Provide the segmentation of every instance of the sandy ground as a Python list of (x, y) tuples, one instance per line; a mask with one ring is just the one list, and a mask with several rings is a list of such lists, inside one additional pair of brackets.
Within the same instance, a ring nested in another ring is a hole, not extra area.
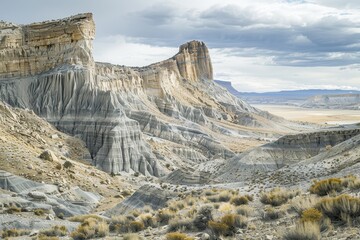
[(351, 124), (360, 122), (360, 110), (349, 110), (327, 109), (315, 109), (303, 108), (294, 106), (280, 105), (274, 105), (254, 104), (253, 106), (271, 113), (285, 118), (289, 120), (302, 121), (315, 123), (322, 124), (329, 124), (333, 125), (342, 124)]

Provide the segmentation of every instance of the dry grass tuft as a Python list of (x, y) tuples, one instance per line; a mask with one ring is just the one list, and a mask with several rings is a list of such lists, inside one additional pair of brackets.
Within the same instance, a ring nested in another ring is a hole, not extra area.
[(318, 209), (325, 215), (333, 221), (339, 221), (347, 224), (351, 224), (356, 218), (360, 217), (360, 198), (350, 196), (351, 195), (344, 195), (346, 194), (335, 197), (328, 197), (321, 200), (316, 207)]
[(97, 215), (87, 214), (89, 215), (79, 215), (68, 218), (68, 220), (74, 222), (78, 222), (82, 223), (86, 220), (90, 218), (95, 219), (102, 222), (103, 218)]
[(17, 237), (26, 235), (30, 234), (30, 231), (29, 230), (19, 229), (4, 229), (1, 233), (1, 235), (3, 239), (11, 237)]
[(168, 233), (166, 236), (166, 240), (192, 240), (194, 239), (190, 237), (183, 233), (177, 232), (170, 232), (172, 233)]
[(126, 234), (123, 236), (123, 240), (142, 240), (142, 239), (139, 235), (132, 233), (128, 234)]
[(41, 231), (40, 234), (43, 235), (50, 237), (53, 236), (66, 236), (68, 231), (66, 227), (65, 226), (61, 226), (55, 225), (57, 226), (54, 226), (50, 229)]
[(190, 231), (192, 230), (194, 225), (193, 224), (193, 220), (188, 218), (183, 219), (177, 218), (173, 218), (169, 223), (167, 231), (169, 232), (184, 231)]
[(236, 206), (244, 205), (248, 204), (249, 200), (246, 196), (234, 196), (235, 197), (232, 197), (230, 202), (232, 202), (230, 203)]
[(254, 214), (254, 209), (251, 207), (247, 205), (242, 205), (236, 208), (236, 213), (240, 215), (247, 216), (245, 217), (253, 216)]
[(290, 190), (283, 189), (279, 188), (276, 188), (268, 192), (262, 193), (260, 200), (263, 204), (269, 204), (273, 206), (279, 206), (285, 203), (290, 199), (291, 199), (300, 194), (300, 191)]
[(309, 190), (311, 193), (316, 194), (319, 196), (324, 196), (329, 194), (330, 193), (335, 192), (339, 192), (343, 190), (342, 180), (338, 178), (329, 178), (331, 179), (327, 179), (315, 182), (310, 188)]
[(104, 221), (93, 218), (86, 218), (82, 223), (76, 230), (71, 233), (71, 237), (75, 240), (98, 238), (105, 237), (109, 232), (109, 228), (108, 224)]
[(319, 240), (321, 237), (319, 224), (315, 222), (309, 221), (307, 222), (301, 222), (297, 224), (294, 228), (286, 233), (285, 232), (284, 239), (287, 240)]
[(157, 220), (158, 221), (160, 225), (167, 225), (171, 219), (172, 219), (176, 216), (175, 215), (172, 211), (165, 209), (161, 209), (163, 210), (159, 210), (156, 216)]
[(321, 220), (323, 216), (323, 214), (318, 210), (314, 208), (309, 208), (311, 209), (304, 210), (302, 213), (301, 217), (301, 221), (305, 222), (309, 221), (311, 222), (315, 222), (319, 223)]

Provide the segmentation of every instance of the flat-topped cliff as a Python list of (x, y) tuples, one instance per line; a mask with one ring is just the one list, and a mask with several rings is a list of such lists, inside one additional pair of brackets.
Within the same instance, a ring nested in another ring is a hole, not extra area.
[(307, 99), (301, 107), (314, 108), (338, 109), (352, 109), (356, 110), (360, 109), (360, 94), (338, 94), (336, 95), (318, 95)]
[(254, 108), (242, 100), (235, 97), (212, 81), (213, 71), (209, 52), (204, 42), (192, 41), (181, 45), (177, 54), (167, 60), (144, 67), (128, 67), (104, 63), (95, 63), (92, 54), (92, 40), (96, 31), (92, 14), (86, 13), (59, 20), (18, 26), (14, 24), (0, 23), (1, 46), (0, 51), (0, 99), (14, 106), (31, 109), (62, 131), (80, 137), (89, 149), (92, 163), (102, 170), (116, 174), (122, 171), (160, 176), (171, 171), (166, 166), (170, 164), (175, 168), (182, 168), (203, 161), (219, 158), (227, 159), (250, 147), (288, 132), (294, 132), (303, 127)]

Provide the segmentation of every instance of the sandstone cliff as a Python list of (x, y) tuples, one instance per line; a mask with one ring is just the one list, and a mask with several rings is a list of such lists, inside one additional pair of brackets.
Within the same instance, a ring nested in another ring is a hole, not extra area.
[(164, 166), (169, 164), (177, 168), (217, 158), (227, 159), (233, 157), (235, 153), (261, 143), (260, 139), (266, 140), (299, 129), (298, 125), (258, 110), (232, 95), (212, 81), (213, 73), (209, 52), (203, 42), (193, 41), (180, 46), (178, 53), (170, 59), (144, 67), (132, 68), (104, 63), (95, 63), (92, 54), (92, 41), (94, 37), (95, 27), (91, 14), (80, 14), (65, 19), (20, 26), (8, 23), (0, 23), (0, 99), (14, 106), (31, 109), (62, 131), (80, 137), (89, 149), (92, 163), (104, 171), (115, 173), (133, 171), (158, 176), (170, 171)]

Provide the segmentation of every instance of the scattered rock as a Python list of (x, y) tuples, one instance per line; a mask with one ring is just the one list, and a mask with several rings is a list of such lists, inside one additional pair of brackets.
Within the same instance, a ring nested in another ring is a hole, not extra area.
[(33, 192), (29, 192), (28, 195), (30, 197), (36, 200), (42, 200), (46, 201), (47, 199), (47, 197), (45, 193), (36, 191), (31, 191)]
[(63, 165), (64, 168), (69, 169), (67, 168), (72, 168), (74, 165), (69, 161), (65, 161), (65, 163)]
[(47, 161), (56, 161), (58, 160), (54, 153), (53, 152), (49, 150), (45, 150), (44, 152), (40, 154), (39, 158), (40, 158)]

